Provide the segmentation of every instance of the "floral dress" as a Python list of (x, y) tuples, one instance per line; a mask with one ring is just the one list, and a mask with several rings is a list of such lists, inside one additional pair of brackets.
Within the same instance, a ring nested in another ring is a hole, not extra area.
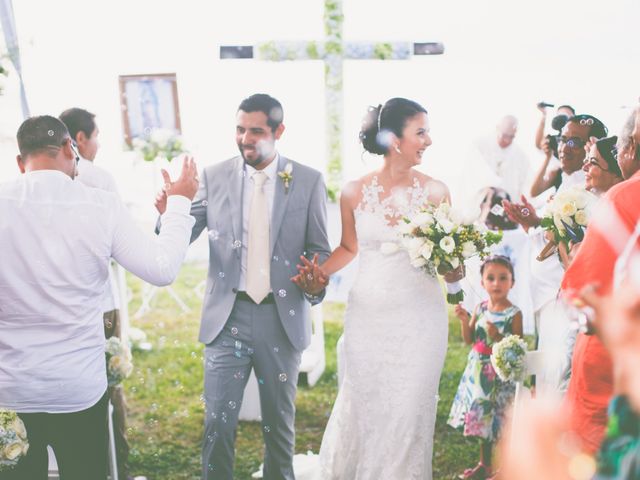
[(449, 415), (448, 424), (455, 428), (463, 427), (464, 436), (476, 436), (491, 442), (497, 440), (506, 410), (510, 404), (515, 393), (515, 384), (511, 382), (504, 382), (499, 379), (490, 361), (491, 347), (494, 342), (489, 336), (487, 330), (487, 322), (492, 322), (502, 336), (512, 333), (512, 327), (513, 319), (520, 310), (517, 306), (512, 306), (500, 312), (493, 312), (488, 310), (487, 302), (482, 302), (477, 309), (477, 319), (474, 332), (474, 343), (468, 357), (466, 367), (463, 374)]

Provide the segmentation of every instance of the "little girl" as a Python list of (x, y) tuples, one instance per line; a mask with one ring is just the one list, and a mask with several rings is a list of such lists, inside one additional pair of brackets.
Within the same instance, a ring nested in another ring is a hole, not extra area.
[(514, 283), (513, 267), (508, 258), (501, 256), (490, 256), (483, 262), (480, 270), (482, 287), (489, 293), (489, 299), (475, 307), (472, 317), (461, 305), (457, 306), (455, 312), (461, 323), (462, 336), (466, 344), (473, 345), (451, 409), (448, 423), (455, 428), (463, 427), (463, 435), (479, 437), (481, 441), (480, 461), (476, 467), (465, 470), (458, 478), (464, 479), (481, 480), (492, 478), (491, 466), (492, 448), (498, 437), (506, 409), (512, 401), (516, 385), (510, 382), (503, 382), (498, 378), (490, 360), (493, 345), (509, 334), (522, 335), (522, 312), (508, 300), (507, 296)]

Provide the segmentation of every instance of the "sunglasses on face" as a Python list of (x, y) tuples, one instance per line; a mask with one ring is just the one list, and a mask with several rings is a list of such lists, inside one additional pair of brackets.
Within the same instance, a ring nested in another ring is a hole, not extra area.
[(586, 144), (586, 142), (578, 137), (574, 137), (568, 138), (561, 136), (558, 140), (558, 144), (566, 144), (567, 147), (573, 149), (583, 148)]

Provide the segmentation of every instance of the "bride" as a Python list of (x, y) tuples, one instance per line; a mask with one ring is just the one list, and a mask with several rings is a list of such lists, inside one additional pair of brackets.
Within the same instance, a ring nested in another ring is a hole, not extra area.
[[(397, 226), (404, 216), (416, 211), (427, 203), (450, 202), (449, 189), (441, 182), (415, 170), (430, 142), (427, 111), (415, 101), (394, 97), (382, 106), (369, 109), (359, 136), (367, 152), (385, 156), (382, 168), (346, 185), (341, 196), (342, 236), (340, 244), (322, 266), (306, 261), (295, 280), (303, 289), (311, 282), (327, 282), (328, 276), (344, 267), (359, 253), (359, 271), (349, 295), (344, 324), (345, 352), (345, 375), (323, 438), (319, 456), (321, 478), (334, 480), (417, 479), (432, 479), (431, 464), (438, 386), (447, 346), (448, 323), (443, 291), (437, 279), (412, 266), (407, 252), (393, 248), (381, 250), (383, 244), (399, 241)], [(460, 270), (445, 275), (446, 282), (453, 283), (461, 277)]]

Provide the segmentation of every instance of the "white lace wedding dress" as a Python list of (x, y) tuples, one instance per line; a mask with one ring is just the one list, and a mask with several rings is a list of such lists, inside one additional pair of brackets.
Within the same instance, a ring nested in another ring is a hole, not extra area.
[(359, 246), (359, 270), (348, 299), (344, 328), (345, 348), (345, 376), (324, 435), (319, 455), (321, 478), (328, 480), (430, 480), (432, 476), (432, 455), (438, 386), (447, 346), (448, 325), (444, 295), (438, 280), (411, 266), (407, 252), (402, 250), (387, 254), (381, 252), (381, 243), (399, 241), (396, 226), (401, 216), (416, 210), (425, 203), (427, 192), (416, 179), (412, 187), (387, 196), (374, 177), (372, 183), (363, 187), (363, 200), (355, 211), (356, 227)]

